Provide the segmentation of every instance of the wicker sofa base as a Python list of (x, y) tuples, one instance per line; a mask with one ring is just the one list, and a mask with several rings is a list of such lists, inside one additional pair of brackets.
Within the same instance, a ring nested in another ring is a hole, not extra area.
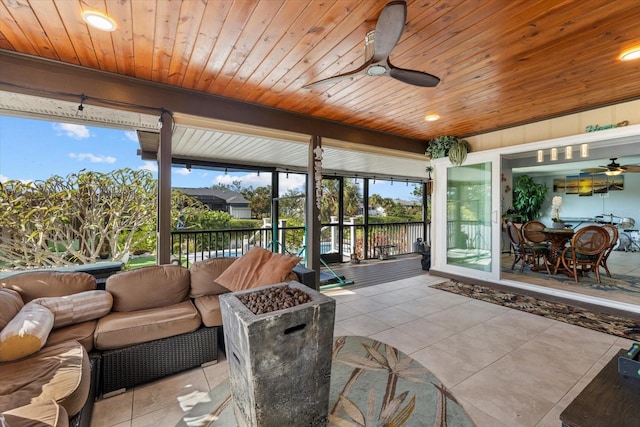
[(179, 335), (118, 349), (103, 351), (101, 356), (100, 371), (100, 392), (104, 394), (143, 383), (199, 366), (208, 362), (216, 361), (218, 357), (218, 327), (203, 327), (193, 332)]

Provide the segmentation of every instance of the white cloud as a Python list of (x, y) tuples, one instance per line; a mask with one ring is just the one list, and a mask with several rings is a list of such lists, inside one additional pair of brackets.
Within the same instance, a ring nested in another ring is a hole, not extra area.
[(157, 172), (158, 170), (157, 163), (155, 162), (149, 161), (145, 161), (143, 165), (137, 168), (140, 170), (144, 170), (152, 172)]
[(129, 140), (137, 143), (138, 141), (138, 139), (137, 132), (133, 131), (125, 131), (124, 133), (125, 137)]
[(103, 156), (95, 155), (91, 153), (69, 153), (69, 157), (75, 159), (79, 161), (84, 161), (88, 160), (92, 163), (112, 163), (116, 162), (116, 158), (111, 156)]
[[(234, 181), (241, 181), (241, 187), (247, 187), (252, 186), (255, 188), (271, 185), (271, 174), (267, 173), (263, 173), (259, 175), (256, 173), (250, 173), (242, 176), (238, 175), (218, 175), (213, 181), (213, 185), (221, 184), (228, 185), (232, 185)], [(300, 189), (304, 191), (305, 179), (305, 175), (295, 174), (291, 173), (288, 178), (284, 175), (281, 176), (280, 181), (280, 186), (283, 191), (287, 191), (291, 189)]]
[(9, 179), (8, 177), (0, 174), (0, 183), (4, 183), (8, 181)]
[(63, 123), (54, 123), (53, 128), (57, 133), (57, 135), (63, 135), (75, 139), (85, 139), (91, 137), (91, 134), (89, 130), (86, 126), (82, 125)]
[(306, 180), (304, 175), (298, 174), (289, 174), (289, 176), (287, 179), (286, 175), (281, 175), (279, 183), (281, 190), (287, 191), (293, 189), (300, 189), (304, 190)]
[(178, 168), (174, 167), (173, 170), (174, 173), (181, 175), (189, 175), (191, 174), (191, 170), (187, 169), (186, 167)]

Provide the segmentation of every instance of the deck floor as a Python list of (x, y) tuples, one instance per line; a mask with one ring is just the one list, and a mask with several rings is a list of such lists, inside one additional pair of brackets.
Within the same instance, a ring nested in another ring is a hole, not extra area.
[[(339, 276), (343, 277), (345, 281), (350, 282), (347, 286), (356, 287), (370, 286), (394, 281), (417, 276), (429, 273), (421, 268), (421, 254), (408, 254), (385, 260), (373, 259), (363, 260), (358, 264), (347, 263), (329, 264), (329, 267)], [(332, 274), (324, 265), (320, 268), (323, 275), (322, 279)], [(326, 285), (323, 279), (322, 285)]]

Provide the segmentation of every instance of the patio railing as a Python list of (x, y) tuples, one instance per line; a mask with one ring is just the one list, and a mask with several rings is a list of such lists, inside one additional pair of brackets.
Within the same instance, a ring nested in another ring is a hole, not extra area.
[[(239, 257), (255, 246), (271, 249), (274, 243), (278, 246), (277, 252), (304, 256), (305, 232), (304, 227), (277, 227), (277, 237), (274, 242), (272, 228), (258, 228), (209, 230), (178, 230), (171, 233), (172, 258), (187, 267), (193, 262), (216, 257)], [(377, 255), (373, 247), (381, 245), (391, 245), (396, 247), (394, 253), (400, 255), (414, 252), (417, 239), (424, 236), (424, 222), (406, 222), (402, 223), (360, 224), (343, 225), (342, 245), (338, 243), (338, 224), (323, 224), (321, 235), (321, 254), (335, 253), (340, 254), (340, 245), (342, 248), (342, 260), (348, 260), (353, 252), (357, 253), (359, 258), (373, 258)], [(364, 254), (365, 240), (367, 249)], [(430, 230), (427, 226), (427, 237)]]

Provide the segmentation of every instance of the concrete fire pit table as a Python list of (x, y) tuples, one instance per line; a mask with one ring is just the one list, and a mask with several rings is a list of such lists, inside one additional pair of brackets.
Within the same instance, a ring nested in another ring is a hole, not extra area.
[[(290, 425), (323, 426), (327, 424), (335, 311), (335, 300), (297, 282), (287, 282), (221, 295), (220, 302), (235, 418), (239, 426), (285, 426)], [(302, 301), (293, 306), (290, 297), (285, 308), (255, 315), (241, 300), (249, 299), (267, 301), (268, 297), (289, 292)]]

